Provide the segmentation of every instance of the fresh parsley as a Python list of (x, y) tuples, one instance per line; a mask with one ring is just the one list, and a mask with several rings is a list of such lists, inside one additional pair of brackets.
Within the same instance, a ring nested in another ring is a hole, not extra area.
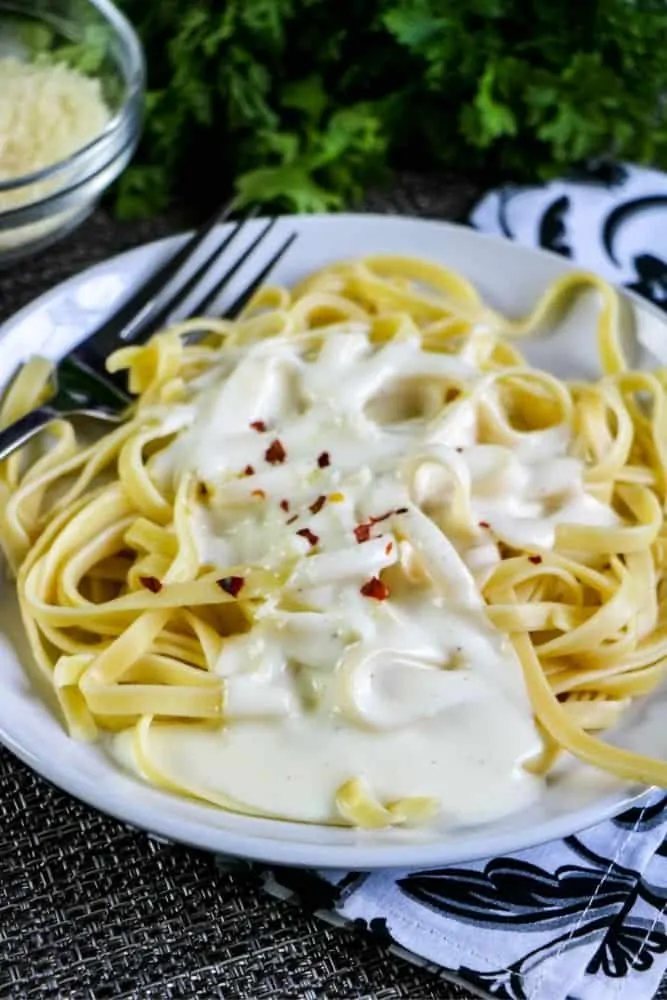
[(149, 65), (149, 88), (145, 134), (138, 156), (116, 187), (116, 209), (122, 217), (150, 214), (165, 208), (177, 196), (213, 202), (234, 188), (241, 204), (258, 203), (289, 211), (333, 210), (358, 198), (366, 187), (400, 166), (427, 168), (448, 167), (479, 176), (521, 179), (553, 176), (590, 157), (616, 157), (667, 165), (667, 64), (660, 39), (667, 38), (667, 4), (662, 0), (587, 0), (575, 6), (568, 0), (337, 0), (159, 0), (120, 0), (142, 36)]

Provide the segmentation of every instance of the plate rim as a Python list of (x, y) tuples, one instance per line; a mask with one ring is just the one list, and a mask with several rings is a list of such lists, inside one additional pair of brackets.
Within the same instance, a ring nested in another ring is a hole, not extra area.
[[(483, 825), (473, 829), (470, 838), (473, 848), (462, 856), (460, 850), (452, 850), (447, 843), (438, 841), (419, 843), (377, 845), (349, 844), (323, 845), (242, 834), (219, 827), (173, 816), (166, 810), (148, 818), (141, 804), (129, 818), (117, 802), (119, 795), (91, 795), (73, 776), (73, 772), (46, 761), (37, 766), (30, 752), (8, 738), (0, 727), (0, 743), (40, 778), (98, 812), (119, 822), (128, 828), (142, 831), (155, 840), (171, 844), (180, 844), (216, 854), (260, 863), (326, 870), (364, 870), (419, 868), (439, 865), (460, 864), (515, 853), (580, 833), (630, 808), (655, 790), (647, 787), (630, 794), (619, 791), (588, 807), (550, 821), (550, 833), (545, 837), (541, 832), (548, 824), (516, 834), (512, 831), (485, 835)], [(581, 817), (573, 828), (572, 819), (574, 815)], [(414, 861), (405, 855), (415, 854)]]
[[(632, 806), (652, 790), (629, 783), (603, 795), (593, 803), (531, 827), (492, 833), (484, 823), (470, 828), (461, 835), (471, 844), (462, 854), (458, 836), (453, 842), (436, 839), (422, 842), (374, 844), (353, 843), (329, 844), (291, 840), (240, 832), (171, 813), (168, 807), (149, 815), (140, 798), (101, 791), (92, 793), (70, 768), (60, 765), (57, 757), (38, 756), (7, 732), (0, 714), (0, 743), (42, 779), (97, 811), (161, 841), (183, 844), (212, 852), (265, 863), (324, 869), (379, 869), (462, 863), (524, 850), (583, 831)], [(360, 221), (384, 225), (404, 222), (455, 234), (465, 233), (501, 249), (510, 246), (532, 257), (548, 258), (569, 270), (586, 270), (555, 252), (525, 245), (494, 234), (484, 233), (469, 225), (439, 219), (388, 213), (346, 213), (278, 216), (278, 222), (298, 227), (334, 223), (351, 225)], [(31, 315), (86, 280), (108, 271), (112, 264), (151, 254), (187, 238), (185, 230), (149, 241), (102, 259), (52, 286), (11, 315), (0, 327), (0, 342)], [(667, 325), (666, 313), (633, 291), (620, 286), (618, 292)], [(257, 225), (267, 221), (262, 215), (251, 220)], [(36, 688), (28, 678), (32, 692)]]

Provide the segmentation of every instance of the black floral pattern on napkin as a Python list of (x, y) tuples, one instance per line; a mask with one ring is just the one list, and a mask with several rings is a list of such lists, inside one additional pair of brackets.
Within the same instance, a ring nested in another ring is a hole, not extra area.
[(570, 209), (570, 198), (566, 195), (562, 195), (554, 200), (543, 213), (539, 223), (538, 242), (541, 247), (568, 257), (572, 257), (572, 249), (567, 237), (567, 216)]
[[(517, 236), (516, 213), (520, 215), (525, 225), (532, 212), (534, 228), (534, 243), (542, 248), (576, 260), (588, 267), (587, 256), (605, 261), (608, 267), (619, 271), (618, 281), (667, 311), (667, 178), (654, 171), (646, 171), (648, 190), (638, 195), (637, 177), (643, 172), (627, 165), (602, 161), (574, 170), (568, 181), (540, 188), (509, 186), (490, 196), (495, 199), (491, 218), (482, 228), (514, 240)], [(590, 214), (591, 209), (584, 204), (595, 189), (608, 195), (583, 237), (575, 228), (574, 222), (583, 208)], [(637, 248), (637, 224), (641, 222), (641, 232), (650, 234), (649, 242)], [(526, 196), (530, 196), (531, 209), (526, 209)], [(581, 245), (584, 238), (591, 247)], [(475, 223), (475, 209), (472, 216)]]
[(634, 832), (649, 829), (664, 824), (667, 814), (667, 795), (660, 795), (651, 805), (634, 806), (613, 817), (612, 821), (615, 825)]
[[(501, 858), (488, 862), (482, 871), (451, 867), (410, 873), (397, 882), (404, 893), (441, 913), (476, 926), (506, 930), (513, 927), (528, 935), (548, 928), (562, 931), (506, 967), (483, 972), (462, 965), (457, 971), (459, 975), (484, 987), (494, 996), (515, 1000), (527, 1000), (522, 979), (527, 969), (566, 947), (570, 948), (582, 943), (595, 942), (595, 949), (586, 966), (586, 974), (593, 976), (600, 974), (612, 979), (622, 978), (632, 971), (650, 971), (657, 956), (667, 953), (667, 936), (664, 925), (655, 916), (651, 919), (630, 915), (639, 899), (661, 914), (667, 896), (658, 895), (636, 872), (620, 866), (587, 848), (576, 836), (566, 840), (569, 847), (586, 859), (588, 866), (576, 865), (561, 866), (553, 872), (521, 859)], [(631, 823), (635, 831), (648, 827), (658, 815), (665, 824), (664, 798), (649, 808), (627, 811), (618, 821)]]
[(404, 893), (439, 911), (477, 925), (501, 928), (514, 925), (528, 932), (565, 926), (588, 905), (591, 916), (614, 912), (626, 900), (637, 880), (631, 873), (613, 868), (608, 873), (601, 888), (603, 868), (569, 865), (560, 867), (553, 873), (523, 860), (510, 858), (498, 858), (489, 862), (482, 872), (452, 867), (413, 873), (399, 880), (398, 885)]
[[(544, 848), (464, 866), (451, 866), (397, 873), (338, 873), (334, 876), (283, 869), (274, 870), (266, 880), (268, 891), (297, 899), (322, 916), (330, 915), (357, 932), (370, 934), (394, 951), (436, 972), (447, 971), (496, 1000), (587, 1000), (589, 984), (629, 982), (621, 989), (635, 1000), (646, 1000), (653, 995), (667, 956), (667, 865), (663, 863), (657, 874), (643, 861), (642, 870), (633, 866), (614, 843), (614, 830), (627, 845), (651, 836), (653, 848), (647, 852), (648, 860), (667, 856), (667, 795), (654, 793), (637, 805), (584, 834), (569, 837)], [(448, 941), (452, 934), (470, 943), (470, 956), (456, 963)], [(418, 922), (410, 940), (405, 937), (405, 926), (410, 924), (400, 897), (419, 907)], [(563, 993), (560, 982), (544, 984), (541, 971), (551, 962), (563, 967)], [(441, 935), (442, 949), (439, 965), (419, 948)], [(489, 959), (504, 952), (503, 940), (507, 942), (508, 961), (494, 965)], [(566, 863), (549, 865), (550, 859), (565, 856)]]

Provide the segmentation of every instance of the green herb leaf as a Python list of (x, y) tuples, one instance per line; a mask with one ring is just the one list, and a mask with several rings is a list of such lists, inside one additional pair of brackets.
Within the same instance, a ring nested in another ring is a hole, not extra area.
[(587, 157), (610, 156), (667, 166), (667, 63), (658, 40), (667, 36), (667, 8), (662, 0), (610, 0), (573, 6), (568, 0), (526, 5), (525, 0), (357, 0), (348, 4), (325, 0), (191, 0), (185, 5), (177, 0), (119, 0), (141, 34), (147, 54), (150, 86), (145, 132), (136, 160), (116, 188), (117, 208), (121, 214), (152, 214), (178, 195), (219, 203), (235, 188), (239, 202), (297, 211), (330, 211), (358, 198), (368, 185), (386, 177), (392, 165), (426, 169), (445, 164), (466, 173), (521, 180), (560, 174)]

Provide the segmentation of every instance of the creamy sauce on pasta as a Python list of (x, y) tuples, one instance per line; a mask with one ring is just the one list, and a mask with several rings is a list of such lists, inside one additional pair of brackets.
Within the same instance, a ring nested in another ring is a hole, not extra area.
[[(584, 490), (583, 463), (568, 453), (572, 434), (567, 423), (520, 431), (499, 414), (497, 388), (470, 358), (426, 351), (416, 335), (375, 346), (362, 323), (328, 328), (322, 349), (311, 347), (312, 338), (275, 339), (225, 352), (224, 360), (193, 385), (193, 396), (169, 415), (175, 439), (151, 461), (151, 471), (161, 486), (175, 485), (189, 472), (206, 485), (206, 497), (192, 506), (190, 526), (202, 562), (225, 571), (260, 565), (281, 583), (254, 607), (250, 629), (227, 640), (214, 670), (224, 680), (226, 724), (208, 729), (174, 724), (153, 726), (150, 739), (153, 759), (184, 786), (214, 790), (265, 814), (300, 820), (336, 822), (335, 791), (350, 778), (361, 777), (382, 803), (416, 795), (437, 798), (443, 819), (459, 823), (487, 820), (522, 808), (537, 796), (543, 783), (521, 767), (540, 747), (519, 664), (507, 639), (488, 621), (478, 587), (500, 558), (499, 542), (549, 550), (559, 524), (614, 525), (616, 514)], [(116, 737), (116, 753), (128, 760), (132, 733)]]

